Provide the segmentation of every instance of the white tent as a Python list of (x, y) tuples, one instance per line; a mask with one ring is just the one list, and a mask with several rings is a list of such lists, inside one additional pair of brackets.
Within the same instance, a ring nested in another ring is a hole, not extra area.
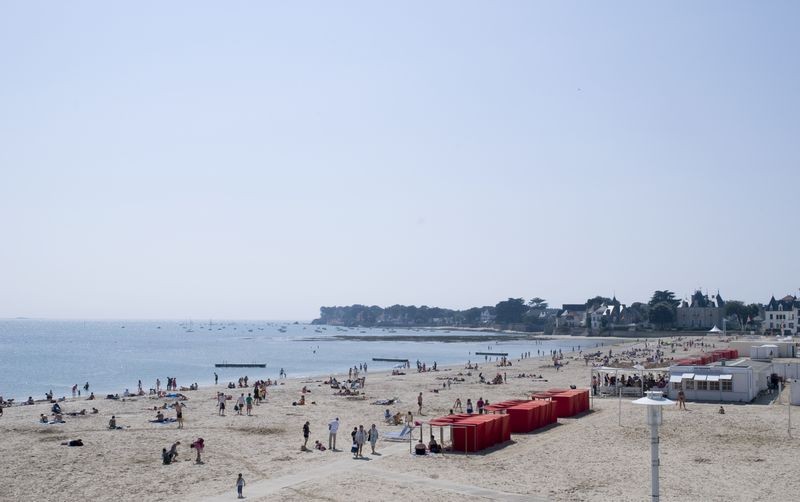
[(707, 332), (711, 334), (716, 334), (723, 333), (723, 331), (719, 329), (715, 324), (714, 327)]

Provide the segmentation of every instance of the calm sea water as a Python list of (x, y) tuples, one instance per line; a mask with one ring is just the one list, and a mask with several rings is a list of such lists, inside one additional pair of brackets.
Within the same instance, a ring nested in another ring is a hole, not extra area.
[[(513, 359), (525, 351), (546, 353), (553, 349), (569, 350), (580, 345), (584, 350), (598, 346), (604, 342), (584, 340), (504, 341), (499, 334), (494, 342), (478, 341), (447, 343), (440, 341), (355, 341), (334, 339), (336, 335), (373, 335), (384, 337), (400, 334), (429, 337), (459, 334), (472, 337), (486, 334), (454, 331), (447, 333), (398, 329), (393, 333), (383, 329), (360, 329), (343, 331), (337, 328), (262, 321), (179, 322), (175, 321), (71, 321), (26, 320), (0, 320), (0, 395), (20, 400), (30, 395), (39, 400), (51, 388), (57, 396), (71, 396), (71, 385), (88, 383), (96, 394), (121, 393), (126, 387), (134, 391), (140, 378), (145, 389), (153, 387), (158, 377), (164, 386), (168, 375), (176, 378), (179, 386), (197, 382), (202, 385), (213, 383), (213, 373), (218, 372), (221, 383), (246, 375), (252, 378), (277, 378), (281, 367), (285, 369), (290, 377), (325, 375), (346, 372), (349, 367), (366, 361), (373, 370), (390, 369), (394, 364), (370, 361), (373, 357), (405, 358), (443, 365), (484, 360), (473, 354), (491, 347), (493, 351), (508, 352)], [(219, 362), (266, 362), (267, 368), (213, 368)]]

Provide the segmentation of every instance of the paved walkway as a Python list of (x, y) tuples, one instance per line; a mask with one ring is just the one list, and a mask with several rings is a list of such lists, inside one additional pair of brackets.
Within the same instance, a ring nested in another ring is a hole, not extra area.
[[(405, 473), (399, 475), (395, 472), (387, 471), (379, 466), (381, 459), (398, 454), (408, 454), (408, 443), (397, 443), (380, 449), (381, 456), (372, 456), (369, 463), (358, 462), (356, 471), (396, 482), (412, 484), (416, 487), (422, 486), (490, 500), (543, 502), (545, 499), (524, 495), (509, 493), (471, 485), (462, 484), (443, 479), (437, 479)], [(336, 459), (319, 466), (296, 473), (249, 483), (245, 489), (246, 499), (253, 501), (264, 500), (268, 497), (284, 489), (346, 472), (352, 472), (356, 466), (349, 452), (342, 452)], [(236, 500), (235, 487), (222, 494), (201, 499), (204, 502), (220, 502)]]

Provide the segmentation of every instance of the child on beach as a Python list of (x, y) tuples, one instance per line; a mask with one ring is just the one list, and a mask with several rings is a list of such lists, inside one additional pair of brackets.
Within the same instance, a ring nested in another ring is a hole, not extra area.
[(243, 488), (246, 484), (241, 473), (239, 473), (238, 476), (236, 483), (238, 498), (240, 499), (244, 498), (243, 493)]

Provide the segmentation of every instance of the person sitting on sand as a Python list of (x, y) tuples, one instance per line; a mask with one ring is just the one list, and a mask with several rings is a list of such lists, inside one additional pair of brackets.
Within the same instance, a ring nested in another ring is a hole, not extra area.
[(180, 441), (175, 441), (177, 442), (173, 443), (169, 451), (169, 458), (170, 462), (174, 462), (177, 456), (178, 456), (177, 447), (181, 444)]
[(99, 412), (99, 410), (98, 409), (93, 407), (92, 410), (92, 414), (98, 414)]
[(162, 461), (163, 465), (168, 465), (172, 462), (171, 461), (170, 455), (166, 448), (162, 448)]
[(110, 420), (109, 419), (108, 428), (111, 429), (117, 429), (117, 425), (115, 416), (113, 414)]
[(164, 422), (164, 414), (160, 411), (158, 411), (156, 417), (156, 421), (159, 422)]
[(725, 410), (724, 410), (723, 406), (720, 406), (719, 410), (718, 411), (719, 414), (725, 414)]
[(391, 418), (392, 416), (389, 409), (386, 409), (384, 415), (384, 419), (387, 423), (391, 422)]
[(60, 413), (54, 413), (53, 416), (53, 421), (57, 423), (65, 423), (63, 419), (63, 415)]
[(48, 419), (47, 418), (44, 414), (40, 414), (40, 423), (46, 424), (48, 423)]
[(326, 451), (327, 448), (318, 440), (317, 441), (316, 439), (314, 448), (321, 451)]
[(400, 412), (397, 412), (393, 417), (393, 424), (396, 425), (400, 425), (402, 422), (402, 416)]
[(60, 405), (57, 403), (56, 403), (51, 407), (51, 411), (54, 413), (61, 413), (62, 410), (61, 409)]
[(441, 453), (441, 447), (436, 441), (434, 435), (430, 435), (430, 441), (428, 447), (431, 453)]
[(427, 450), (425, 444), (424, 444), (422, 439), (420, 438), (418, 443), (415, 446), (415, 454), (418, 455), (425, 455), (427, 454)]
[(88, 400), (94, 400), (95, 398), (93, 391), (87, 399)]

